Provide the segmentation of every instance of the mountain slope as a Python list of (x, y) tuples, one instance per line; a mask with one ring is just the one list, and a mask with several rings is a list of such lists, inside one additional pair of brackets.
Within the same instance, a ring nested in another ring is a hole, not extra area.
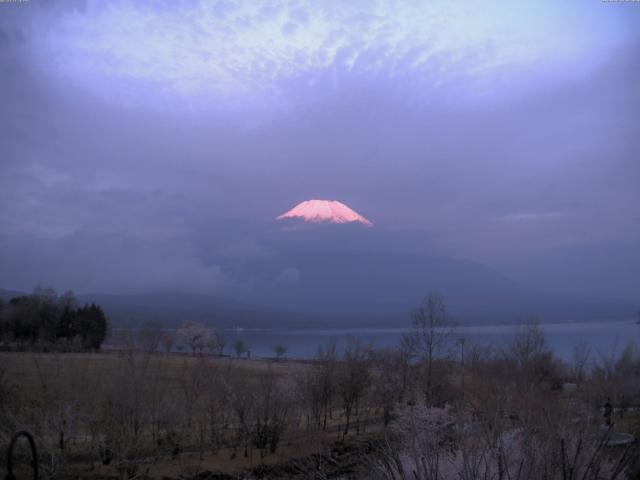
[(409, 313), (427, 292), (437, 291), (442, 293), (453, 315), (465, 322), (511, 322), (525, 316), (536, 316), (542, 321), (558, 321), (617, 318), (632, 314), (631, 306), (623, 302), (554, 294), (526, 288), (477, 263), (468, 261), (418, 255), (375, 252), (363, 253), (325, 252), (294, 252), (275, 257), (256, 259), (246, 265), (254, 280), (254, 289), (243, 297), (246, 301), (330, 316), (343, 315), (358, 323), (365, 322), (400, 326), (406, 323)]
[(82, 303), (95, 302), (103, 307), (114, 324), (138, 326), (147, 322), (156, 322), (169, 326), (179, 326), (186, 322), (198, 322), (214, 325), (220, 328), (231, 328), (239, 326), (245, 328), (264, 328), (276, 324), (281, 327), (299, 327), (315, 321), (316, 325), (322, 322), (313, 315), (305, 315), (272, 307), (251, 304), (215, 296), (170, 292), (155, 292), (146, 294), (128, 295), (92, 294), (79, 295), (78, 300)]

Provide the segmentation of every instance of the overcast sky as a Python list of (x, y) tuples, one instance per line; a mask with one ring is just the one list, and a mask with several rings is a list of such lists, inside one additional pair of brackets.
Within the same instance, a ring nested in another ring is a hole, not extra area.
[[(448, 254), (499, 266), (523, 265), (524, 260), (568, 250), (585, 252), (640, 244), (640, 4), (632, 2), (570, 1), (419, 1), (160, 2), (152, 6), (140, 1), (62, 2), (32, 0), (0, 5), (0, 287), (29, 289), (36, 283), (104, 290), (186, 287), (208, 292), (226, 279), (223, 271), (197, 253), (213, 230), (251, 222), (267, 223), (299, 202), (314, 197), (340, 200), (375, 223), (377, 229), (422, 229), (429, 244)], [(261, 249), (241, 226), (230, 247), (238, 255), (252, 255)]]

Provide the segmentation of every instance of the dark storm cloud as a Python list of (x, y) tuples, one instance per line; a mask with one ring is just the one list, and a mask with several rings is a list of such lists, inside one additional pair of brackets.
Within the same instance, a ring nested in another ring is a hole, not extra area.
[[(207, 95), (177, 95), (164, 84), (173, 78), (158, 77), (157, 85), (144, 78), (107, 76), (98, 60), (90, 65), (73, 42), (73, 26), (109, 22), (82, 3), (44, 6), (32, 1), (25, 10), (4, 5), (0, 19), (0, 283), (23, 289), (44, 282), (63, 288), (110, 290), (176, 288), (204, 291), (222, 289), (237, 280), (230, 261), (273, 255), (276, 250), (267, 234), (273, 218), (298, 202), (313, 197), (339, 199), (376, 223), (378, 229), (396, 229), (384, 247), (410, 251), (427, 248), (504, 265), (560, 248), (595, 245), (604, 250), (640, 240), (640, 202), (637, 124), (640, 107), (640, 46), (636, 32), (638, 13), (618, 11), (631, 33), (615, 32), (616, 42), (592, 50), (608, 57), (585, 65), (569, 55), (566, 65), (540, 62), (493, 65), (491, 57), (465, 48), (454, 63), (446, 49), (431, 56), (423, 70), (414, 70), (422, 50), (400, 42), (390, 46), (367, 37), (346, 42), (343, 31), (326, 40), (317, 58), (334, 51), (325, 45), (342, 40), (330, 63), (314, 59), (302, 48), (293, 56), (297, 70), (292, 74), (274, 58), (261, 63), (241, 56), (222, 73), (236, 72), (239, 84), (253, 86), (254, 99), (229, 108), (242, 95), (217, 84), (215, 98), (228, 95), (228, 101), (212, 106)], [(277, 17), (277, 28), (293, 45), (311, 43), (308, 32), (318, 28), (308, 7), (283, 14), (284, 10), (262, 11), (254, 22)], [(48, 58), (42, 43), (67, 49), (70, 64)], [(198, 73), (207, 64), (187, 50), (184, 69)], [(139, 64), (143, 75), (154, 75), (154, 51)], [(294, 279), (297, 265), (289, 265), (274, 282)], [(351, 21), (375, 26), (379, 19), (356, 14)], [(496, 47), (502, 62), (523, 54)], [(435, 72), (459, 72), (439, 85)], [(500, 72), (500, 76), (475, 77), (474, 70)], [(175, 13), (169, 4), (158, 11), (169, 18)], [(62, 30), (54, 30), (61, 19), (73, 19)], [(95, 43), (111, 38), (103, 28)], [(230, 32), (242, 28), (229, 20)]]

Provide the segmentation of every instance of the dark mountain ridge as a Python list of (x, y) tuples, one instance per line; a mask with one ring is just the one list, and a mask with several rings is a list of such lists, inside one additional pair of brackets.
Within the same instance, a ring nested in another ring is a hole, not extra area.
[[(95, 302), (103, 306), (114, 323), (137, 325), (151, 321), (175, 326), (190, 321), (214, 324), (222, 328), (242, 327), (246, 328), (399, 327), (409, 324), (411, 312), (428, 292), (442, 292), (451, 315), (461, 324), (494, 324), (511, 323), (534, 317), (543, 322), (614, 320), (634, 318), (637, 308), (635, 302), (600, 296), (561, 292), (523, 285), (492, 269), (475, 261), (452, 258), (433, 247), (428, 232), (391, 230), (354, 224), (332, 225), (313, 225), (290, 221), (283, 224), (244, 225), (242, 229), (213, 229), (199, 246), (198, 258), (206, 265), (216, 265), (224, 274), (227, 282), (212, 295), (170, 291), (114, 295), (102, 293), (83, 293), (78, 296), (79, 302)], [(240, 230), (242, 239), (251, 239), (251, 250), (231, 255), (223, 252), (236, 252), (242, 243), (232, 232)], [(4, 297), (14, 296), (20, 292), (5, 292)]]

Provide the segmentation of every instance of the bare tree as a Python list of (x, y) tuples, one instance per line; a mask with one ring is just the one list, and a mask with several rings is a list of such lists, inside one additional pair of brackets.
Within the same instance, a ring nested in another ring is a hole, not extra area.
[(376, 406), (382, 410), (383, 420), (385, 427), (390, 423), (395, 406), (405, 398), (408, 386), (408, 360), (400, 349), (386, 349), (380, 351), (374, 352), (371, 363), (372, 367), (372, 395)]
[(160, 342), (163, 349), (167, 355), (171, 352), (175, 344), (175, 336), (173, 332), (167, 329), (166, 329), (161, 332)]
[(282, 359), (287, 352), (287, 347), (281, 344), (278, 344), (273, 347), (273, 352), (274, 352), (276, 356), (276, 360), (279, 361)]
[(359, 429), (359, 418), (361, 403), (371, 382), (370, 367), (370, 349), (363, 346), (360, 342), (353, 338), (349, 338), (345, 350), (342, 363), (340, 367), (337, 387), (342, 399), (345, 421), (344, 436), (349, 433), (352, 416), (356, 416), (358, 431)]
[(163, 332), (159, 324), (152, 322), (144, 325), (137, 334), (137, 344), (145, 351), (151, 353), (155, 353), (161, 344)]
[(191, 429), (193, 423), (194, 413), (197, 407), (200, 397), (203, 393), (207, 380), (207, 364), (205, 358), (200, 358), (194, 359), (188, 358), (184, 358), (182, 362), (180, 374), (178, 378), (178, 382), (184, 401), (184, 409), (186, 417), (186, 428)]
[(255, 417), (252, 434), (254, 446), (260, 450), (261, 458), (267, 453), (275, 453), (281, 437), (285, 429), (291, 394), (290, 384), (285, 380), (277, 377), (274, 371), (270, 370), (259, 377), (256, 392), (254, 413)]
[(245, 377), (233, 376), (228, 380), (228, 390), (234, 417), (234, 422), (236, 426), (234, 430), (235, 434), (232, 444), (232, 450), (231, 459), (236, 458), (238, 447), (243, 448), (244, 453), (244, 457), (249, 457), (252, 446), (252, 435), (253, 427), (252, 422), (255, 416), (256, 399), (256, 388), (252, 380)]
[(219, 331), (216, 336), (217, 338), (217, 346), (218, 350), (217, 354), (220, 356), (224, 356), (224, 350), (227, 344), (227, 338), (225, 334)]
[(424, 299), (422, 303), (414, 313), (410, 331), (403, 338), (404, 344), (425, 367), (425, 380), (424, 391), (426, 404), (432, 404), (434, 399), (434, 360), (449, 356), (454, 339), (453, 332), (453, 323), (448, 313), (442, 296), (437, 293), (430, 293)]
[(203, 410), (203, 418), (208, 434), (208, 443), (211, 450), (214, 455), (223, 446), (224, 440), (224, 432), (230, 422), (230, 412), (231, 400), (228, 385), (231, 371), (229, 369), (223, 370), (217, 367), (215, 364), (209, 363), (206, 372), (206, 379), (204, 387), (204, 392), (201, 403)]
[(158, 374), (158, 369), (154, 371), (151, 367), (158, 358), (147, 354), (137, 354), (133, 349), (120, 356), (108, 382), (103, 382), (90, 417), (88, 432), (96, 454), (105, 465), (109, 465), (116, 469), (119, 479), (133, 479), (147, 476), (149, 469), (159, 458), (160, 451), (156, 449), (149, 449), (147, 433), (151, 428), (152, 412), (148, 405), (149, 389), (154, 384), (149, 380)]
[(532, 386), (544, 382), (552, 386), (559, 387), (561, 383), (562, 366), (559, 361), (555, 358), (544, 333), (535, 320), (529, 320), (516, 331), (506, 349), (507, 357), (514, 362), (515, 368), (511, 371), (515, 375), (514, 380), (521, 385)]
[(233, 344), (233, 349), (235, 353), (237, 358), (241, 357), (243, 353), (248, 352), (248, 347), (243, 340), (239, 339), (237, 339)]
[(574, 346), (572, 357), (572, 370), (573, 376), (577, 382), (583, 381), (586, 373), (587, 368), (591, 355), (591, 347), (584, 342), (580, 342)]
[(508, 352), (520, 366), (528, 365), (533, 359), (546, 354), (550, 351), (546, 338), (535, 319), (530, 319), (520, 326), (513, 336), (507, 348)]
[(193, 355), (197, 353), (202, 354), (203, 350), (208, 347), (209, 343), (215, 341), (215, 333), (212, 328), (208, 328), (201, 324), (197, 323), (189, 323), (178, 330), (178, 336), (181, 342), (190, 349)]
[(316, 356), (310, 368), (305, 370), (298, 379), (298, 386), (302, 400), (305, 404), (307, 421), (307, 430), (313, 418), (314, 427), (326, 430), (337, 388), (337, 381), (338, 361), (336, 357), (336, 343), (333, 339), (327, 347), (320, 347)]
[(205, 342), (205, 347), (209, 354), (212, 355), (217, 355), (219, 350), (219, 344), (218, 340), (217, 335), (209, 334), (206, 339)]

